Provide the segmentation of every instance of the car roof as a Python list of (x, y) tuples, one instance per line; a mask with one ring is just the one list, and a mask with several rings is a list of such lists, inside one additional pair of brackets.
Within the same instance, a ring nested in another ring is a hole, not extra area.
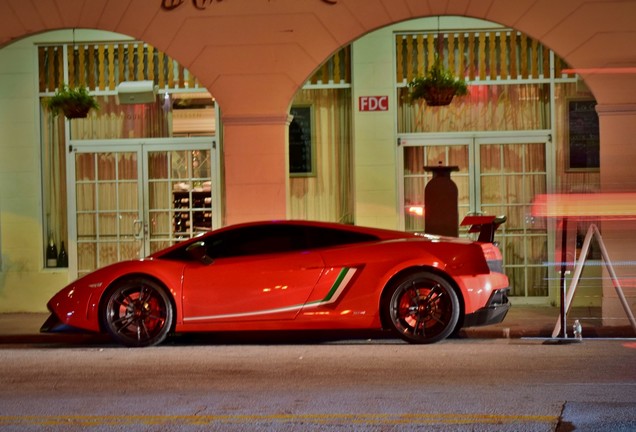
[(272, 220), (268, 221), (262, 221), (250, 222), (228, 226), (215, 231), (217, 232), (228, 229), (235, 229), (243, 227), (255, 226), (280, 225), (302, 226), (313, 227), (318, 227), (328, 229), (349, 231), (354, 232), (368, 234), (376, 236), (380, 239), (410, 238), (416, 236), (416, 234), (402, 231), (368, 227), (331, 222), (327, 222), (304, 220)]
[(150, 257), (158, 257), (163, 256), (174, 250), (186, 246), (191, 243), (202, 240), (218, 233), (227, 232), (252, 227), (278, 226), (282, 225), (304, 227), (315, 227), (319, 228), (352, 232), (370, 235), (378, 238), (378, 240), (387, 240), (418, 237), (417, 234), (394, 230), (358, 226), (346, 224), (327, 222), (300, 220), (270, 220), (268, 221), (260, 221), (241, 223), (223, 227), (175, 244), (169, 247), (156, 252), (150, 255)]

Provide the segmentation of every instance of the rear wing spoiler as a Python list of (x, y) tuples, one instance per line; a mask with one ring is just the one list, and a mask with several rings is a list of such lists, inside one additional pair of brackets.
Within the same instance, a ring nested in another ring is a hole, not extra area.
[(506, 216), (485, 216), (469, 215), (463, 219), (460, 225), (465, 226), (470, 225), (468, 233), (479, 233), (478, 240), (476, 241), (487, 243), (493, 243), (495, 233), (499, 226), (506, 222), (507, 218)]

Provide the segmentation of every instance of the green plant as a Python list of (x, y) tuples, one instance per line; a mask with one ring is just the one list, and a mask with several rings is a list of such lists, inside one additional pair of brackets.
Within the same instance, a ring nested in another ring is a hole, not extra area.
[(468, 85), (466, 81), (457, 77), (449, 70), (444, 68), (440, 59), (436, 58), (434, 62), (424, 75), (413, 78), (409, 84), (409, 97), (411, 101), (421, 99), (425, 99), (428, 105), (432, 106), (447, 105), (451, 102), (454, 96), (464, 96), (468, 94)]
[(54, 95), (43, 102), (45, 106), (55, 116), (62, 112), (68, 118), (84, 118), (91, 109), (99, 109), (99, 106), (94, 96), (91, 95), (86, 87), (82, 86), (71, 88), (65, 84), (62, 87), (57, 89)]

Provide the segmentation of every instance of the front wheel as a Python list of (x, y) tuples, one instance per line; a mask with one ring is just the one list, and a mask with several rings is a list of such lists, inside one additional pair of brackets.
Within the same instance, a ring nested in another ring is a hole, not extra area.
[(459, 320), (460, 306), (457, 295), (450, 283), (438, 275), (427, 272), (418, 272), (402, 278), (390, 287), (382, 303), (382, 313), (394, 332), (401, 338), (411, 343), (427, 344), (437, 342), (446, 338), (453, 332)]
[(171, 301), (163, 287), (153, 280), (143, 277), (131, 277), (116, 283), (106, 294), (102, 310), (102, 325), (115, 341), (126, 346), (135, 347), (140, 347), (156, 345), (164, 341), (170, 331), (174, 318), (174, 313)]

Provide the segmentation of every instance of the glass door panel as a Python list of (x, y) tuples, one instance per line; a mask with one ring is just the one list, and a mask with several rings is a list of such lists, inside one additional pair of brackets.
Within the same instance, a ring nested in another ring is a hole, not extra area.
[[(460, 168), (450, 176), (458, 187), (458, 208), (460, 220), (469, 213), (474, 212), (497, 216), (506, 215), (508, 220), (497, 232), (496, 238), (504, 256), (504, 266), (511, 282), (512, 294), (516, 296), (533, 297), (548, 295), (548, 270), (545, 264), (548, 260), (548, 234), (545, 224), (535, 224), (529, 216), (532, 202), (537, 195), (546, 193), (548, 184), (546, 146), (548, 135), (527, 136), (510, 134), (493, 137), (430, 137), (407, 135), (400, 137), (402, 151), (398, 154), (402, 171), (400, 193), (403, 210), (404, 229), (408, 231), (424, 231), (424, 199), (425, 187), (433, 174), (424, 170), (425, 165), (454, 165)], [(460, 236), (468, 235), (460, 226)]]
[(546, 138), (536, 138), (542, 142), (524, 142), (523, 137), (513, 139), (479, 139), (475, 141), (480, 159), (478, 180), (480, 193), (477, 204), (476, 211), (491, 215), (505, 215), (508, 219), (497, 232), (496, 239), (504, 257), (504, 266), (510, 281), (512, 295), (526, 297), (548, 296), (547, 256), (548, 234), (545, 226), (533, 225), (531, 219), (531, 205), (536, 195), (546, 193), (547, 185)]
[(531, 143), (526, 145), (526, 159), (525, 166), (527, 172), (536, 172), (542, 174), (546, 172), (547, 163), (546, 158), (545, 143)]
[(139, 258), (143, 252), (140, 232), (142, 228), (138, 222), (141, 218), (141, 213), (138, 172), (139, 156), (137, 151), (83, 151), (75, 149), (75, 188), (74, 193), (76, 213), (75, 222), (77, 261), (77, 272), (80, 277), (100, 267), (122, 260)]
[(218, 194), (213, 192), (213, 187), (217, 189), (218, 173), (213, 139), (207, 137), (146, 141), (121, 140), (104, 142), (92, 141), (73, 142), (69, 148), (74, 157), (69, 159), (67, 174), (67, 188), (69, 192), (69, 262), (71, 274), (83, 275), (91, 271), (117, 261), (140, 258), (185, 239), (219, 226), (218, 218), (212, 216), (218, 209)]
[(424, 193), (425, 183), (431, 178), (424, 175), (420, 175), (416, 177), (406, 177), (403, 181), (403, 202), (405, 225), (405, 230), (411, 232), (424, 232)]
[(151, 253), (213, 228), (212, 207), (212, 149), (199, 146), (190, 146), (183, 149), (175, 150), (149, 149), (146, 154), (148, 169), (147, 195), (149, 228), (148, 247)]
[(403, 211), (404, 230), (414, 232), (421, 232), (425, 231), (424, 214), (424, 198), (426, 185), (432, 178), (433, 173), (424, 169), (425, 166), (451, 165), (459, 167), (459, 172), (452, 172), (452, 178), (458, 188), (459, 214), (461, 219), (470, 209), (471, 196), (470, 167), (470, 151), (469, 144), (472, 140), (425, 139), (427, 140), (401, 140), (403, 145), (402, 160), (403, 177), (401, 187)]
[(404, 146), (403, 149), (403, 171), (404, 175), (420, 174), (424, 174), (424, 167), (426, 164), (424, 163), (425, 147), (423, 146)]

